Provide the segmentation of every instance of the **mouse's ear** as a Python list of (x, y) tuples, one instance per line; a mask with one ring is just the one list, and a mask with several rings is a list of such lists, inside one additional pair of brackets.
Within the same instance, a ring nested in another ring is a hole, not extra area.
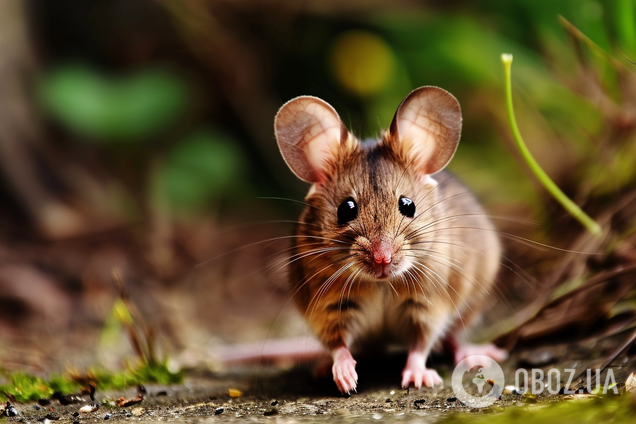
[(339, 145), (346, 143), (349, 133), (332, 106), (318, 98), (310, 96), (302, 96), (291, 100), (282, 106), (275, 118), (275, 133), (279, 148), (287, 164), (296, 175), (301, 179), (308, 182), (319, 183), (324, 180), (329, 171), (330, 162), (335, 158)]
[(453, 157), (460, 139), (462, 122), (460, 105), (454, 96), (441, 88), (432, 86), (425, 86), (414, 90), (403, 100), (397, 110), (390, 127), (387, 141), (410, 163), (415, 167), (417, 171), (426, 175), (431, 175), (443, 169)]

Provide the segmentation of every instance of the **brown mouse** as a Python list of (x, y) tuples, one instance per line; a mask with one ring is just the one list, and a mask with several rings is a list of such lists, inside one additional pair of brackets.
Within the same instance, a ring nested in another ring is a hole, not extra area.
[(464, 343), (465, 328), (483, 308), (493, 304), (490, 293), (500, 264), (500, 243), (493, 224), (471, 192), (444, 168), (454, 155), (460, 138), (462, 119), (459, 103), (450, 93), (438, 87), (426, 86), (412, 91), (399, 105), (389, 129), (377, 140), (361, 142), (347, 130), (334, 109), (321, 99), (309, 96), (295, 98), (281, 107), (275, 119), (276, 139), (285, 161), (297, 177), (312, 184), (298, 226), (291, 259), (290, 284), (295, 303), (317, 337), (333, 358), (333, 378), (341, 393), (356, 390), (358, 378), (351, 351), (367, 343), (405, 343), (410, 350), (402, 375), (402, 386), (430, 387), (442, 381), (437, 371), (424, 366), (430, 351), (439, 341), (451, 347), (456, 362), (474, 354), (485, 354), (497, 360), (505, 359), (506, 353), (492, 345), (477, 346)]

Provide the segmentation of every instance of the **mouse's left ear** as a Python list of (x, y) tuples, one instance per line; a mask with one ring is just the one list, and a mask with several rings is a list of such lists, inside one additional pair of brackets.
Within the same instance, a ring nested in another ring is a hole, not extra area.
[(462, 120), (460, 105), (454, 96), (445, 90), (432, 86), (425, 86), (414, 90), (404, 99), (398, 108), (389, 129), (386, 141), (420, 173), (426, 175), (431, 175), (443, 169), (452, 158), (457, 148), (461, 133)]
[(335, 161), (340, 147), (346, 147), (351, 139), (347, 130), (334, 108), (324, 101), (318, 98), (310, 96), (302, 96), (291, 100), (282, 106), (275, 117), (275, 134), (279, 147), (284, 159), (292, 171), (302, 180), (313, 183), (322, 183), (332, 171), (332, 165)]

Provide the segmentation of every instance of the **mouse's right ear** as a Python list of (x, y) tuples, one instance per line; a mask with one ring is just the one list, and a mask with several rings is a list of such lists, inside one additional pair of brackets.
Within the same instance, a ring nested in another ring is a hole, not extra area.
[(454, 155), (460, 140), (462, 121), (460, 105), (454, 96), (445, 90), (432, 86), (425, 86), (414, 90), (403, 100), (396, 112), (388, 133), (388, 143), (411, 164), (423, 176), (432, 175), (445, 167)]
[(332, 106), (318, 98), (310, 96), (302, 96), (291, 100), (282, 106), (275, 117), (275, 133), (279, 148), (285, 161), (292, 171), (302, 180), (313, 183), (322, 183), (330, 171), (330, 167), (337, 154), (339, 146), (347, 142), (349, 134), (345, 126)]

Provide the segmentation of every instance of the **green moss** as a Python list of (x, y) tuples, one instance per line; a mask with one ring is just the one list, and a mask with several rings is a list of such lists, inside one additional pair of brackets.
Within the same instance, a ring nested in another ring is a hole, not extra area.
[(95, 380), (98, 390), (118, 390), (137, 385), (149, 383), (166, 384), (180, 384), (183, 380), (183, 374), (180, 372), (173, 372), (169, 370), (166, 363), (148, 363), (136, 368), (131, 368), (123, 372), (116, 373), (103, 369), (94, 369), (88, 374)]
[(55, 392), (46, 381), (39, 377), (20, 372), (17, 372), (7, 376), (8, 382), (0, 386), (0, 398), (6, 401), (9, 397), (13, 397), (17, 402), (27, 402), (49, 397)]
[[(47, 379), (19, 372), (4, 375), (5, 384), (0, 385), (0, 400), (5, 401), (11, 398), (20, 403), (31, 402), (51, 397), (55, 393), (67, 394), (76, 393), (81, 389), (81, 385), (77, 382), (80, 378), (69, 375), (52, 375)], [(95, 383), (97, 390), (119, 390), (136, 385), (149, 383), (166, 384), (177, 384), (183, 382), (183, 373), (170, 371), (165, 363), (153, 363), (151, 364), (144, 364), (136, 368), (131, 368), (121, 372), (114, 372), (103, 369), (92, 369), (83, 380), (88, 380)]]
[(504, 409), (500, 412), (479, 414), (455, 413), (439, 422), (445, 424), (459, 424), (464, 423), (479, 424), (483, 423), (494, 424), (516, 422), (522, 422), (526, 424), (543, 424), (555, 422), (561, 424), (596, 423), (633, 423), (636, 418), (636, 398), (629, 393), (623, 396), (605, 396), (594, 398), (567, 400), (551, 403), (541, 403), (519, 406), (512, 406)]

